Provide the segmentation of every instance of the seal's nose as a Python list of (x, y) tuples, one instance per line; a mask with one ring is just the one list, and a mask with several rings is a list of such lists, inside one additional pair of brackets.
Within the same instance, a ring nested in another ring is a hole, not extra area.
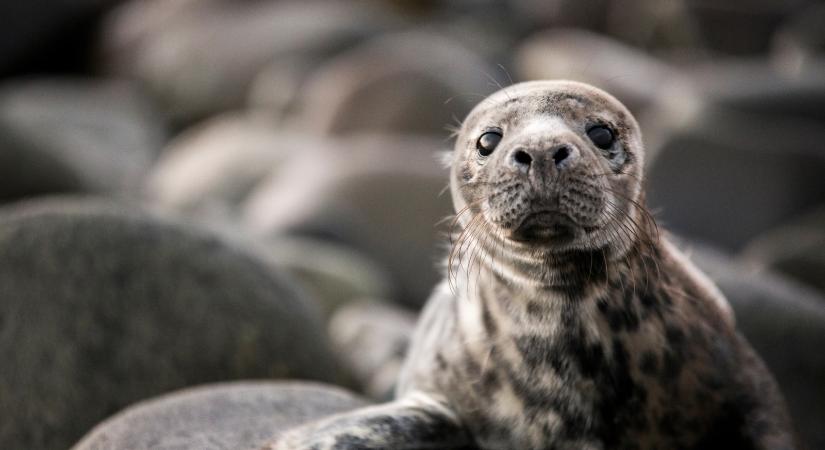
[(551, 159), (554, 167), (561, 170), (567, 167), (572, 160), (576, 157), (577, 153), (574, 148), (566, 144), (560, 144), (547, 149), (534, 149), (521, 147), (514, 150), (511, 155), (511, 164), (521, 172), (526, 174), (535, 165), (537, 160), (545, 160), (549, 163)]

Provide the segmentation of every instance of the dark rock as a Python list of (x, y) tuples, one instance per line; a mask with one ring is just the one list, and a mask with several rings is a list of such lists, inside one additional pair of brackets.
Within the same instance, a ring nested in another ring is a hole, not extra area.
[(344, 306), (336, 311), (329, 324), (330, 338), (360, 383), (364, 392), (372, 398), (383, 400), (392, 399), (393, 392), (416, 325), (417, 315), (413, 312), (381, 301), (362, 301)]
[(198, 383), (251, 378), (305, 378), (328, 381), (346, 381), (329, 350), (317, 309), (265, 259), (241, 244), (146, 213), (101, 201), (57, 199), (22, 204), (2, 210), (0, 222), (0, 351), (4, 368), (0, 373), (0, 448), (64, 449), (98, 421), (137, 400)]
[(812, 290), (770, 272), (760, 273), (746, 272), (731, 259), (707, 248), (697, 247), (694, 256), (696, 262), (718, 285), (728, 299), (735, 312), (738, 327), (761, 356), (778, 381), (788, 403), (792, 417), (803, 441), (811, 448), (825, 448), (825, 430), (821, 425), (825, 419), (825, 354), (820, 350), (825, 338), (825, 299)]
[(825, 154), (816, 143), (825, 142), (825, 130), (815, 123), (791, 118), (768, 117), (758, 114), (737, 111), (697, 99), (688, 92), (672, 94), (670, 104), (679, 103), (678, 124), (672, 126), (663, 138), (656, 138), (650, 147), (648, 167), (648, 204), (655, 210), (660, 210), (660, 216), (668, 227), (687, 236), (710, 242), (730, 250), (738, 250), (755, 236), (819, 204), (825, 196)]
[(112, 14), (104, 31), (103, 54), (105, 70), (109, 73), (133, 77), (143, 82), (176, 121), (186, 123), (216, 112), (239, 107), (244, 103), (251, 82), (258, 72), (270, 62), (282, 60), (288, 65), (292, 57), (313, 60), (334, 53), (381, 29), (384, 16), (364, 6), (334, 2), (254, 2), (139, 0), (129, 3)]
[(80, 71), (88, 69), (96, 28), (103, 13), (118, 4), (122, 0), (85, 0), (80, 2), (60, 0), (41, 0), (37, 1), (0, 1), (0, 17), (6, 18), (4, 25), (0, 31), (0, 77), (15, 75), (61, 71)]
[(402, 33), (381, 36), (340, 54), (318, 69), (313, 78), (306, 82), (298, 99), (299, 113), (295, 120), (297, 126), (304, 130), (329, 134), (360, 132), (389, 132), (430, 134), (447, 136), (446, 127), (454, 125), (466, 115), (473, 106), (499, 87), (492, 74), (497, 72), (469, 50), (446, 37), (431, 33)]
[(50, 192), (85, 192), (128, 193), (133, 191), (143, 182), (143, 177), (163, 144), (163, 128), (137, 90), (129, 83), (72, 79), (44, 79), (9, 83), (0, 88), (0, 200), (17, 198)]
[(364, 401), (345, 391), (338, 388), (306, 383), (237, 382), (210, 385), (187, 389), (138, 403), (99, 424), (74, 446), (72, 450), (217, 450), (222, 449), (245, 450), (257, 450), (275, 438), (283, 430), (324, 416), (347, 411), (365, 405)]
[(816, 288), (825, 296), (825, 209), (821, 208), (816, 211), (773, 230), (767, 232), (750, 242), (742, 253), (742, 259), (751, 266), (763, 271), (768, 270), (782, 273), (787, 276)]
[(403, 303), (415, 307), (422, 305), (440, 276), (436, 264), (445, 250), (439, 250), (439, 244), (447, 241), (437, 224), (453, 211), (448, 195), (442, 195), (447, 185), (447, 170), (441, 167), (435, 156), (436, 150), (447, 146), (447, 142), (419, 137), (359, 136), (338, 139), (337, 148), (298, 153), (252, 193), (244, 205), (244, 220), (251, 230), (262, 235), (300, 234), (326, 238), (351, 246), (375, 261), (389, 273)]

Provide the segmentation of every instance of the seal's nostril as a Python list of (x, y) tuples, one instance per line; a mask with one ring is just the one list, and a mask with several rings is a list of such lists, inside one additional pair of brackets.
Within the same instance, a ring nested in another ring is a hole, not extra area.
[(529, 167), (532, 162), (532, 157), (525, 151), (520, 150), (515, 152), (514, 156), (513, 156), (516, 163), (522, 166), (527, 166)]
[(554, 162), (557, 167), (565, 160), (569, 157), (570, 153), (570, 149), (565, 146), (559, 148), (554, 152), (553, 157)]

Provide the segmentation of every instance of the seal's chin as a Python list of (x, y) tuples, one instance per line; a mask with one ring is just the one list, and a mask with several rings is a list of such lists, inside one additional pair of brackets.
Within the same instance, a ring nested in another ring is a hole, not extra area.
[(580, 228), (566, 215), (557, 211), (540, 211), (531, 213), (525, 216), (521, 222), (510, 234), (510, 238), (518, 242), (531, 243), (560, 244), (572, 242), (581, 232)]

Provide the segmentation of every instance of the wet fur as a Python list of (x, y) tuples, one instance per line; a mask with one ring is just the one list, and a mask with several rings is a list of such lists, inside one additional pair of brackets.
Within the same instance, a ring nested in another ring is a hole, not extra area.
[[(668, 241), (644, 207), (641, 178), (644, 155), (637, 123), (618, 101), (591, 86), (569, 82), (533, 82), (511, 86), (486, 99), (464, 120), (452, 157), (451, 189), (457, 213), (453, 222), (452, 248), (445, 267), (446, 280), (438, 286), (423, 313), (398, 386), (398, 401), (338, 416), (292, 431), (272, 447), (282, 449), (477, 448), (492, 449), (796, 449), (782, 397), (766, 368), (735, 328), (732, 312), (717, 288)], [(564, 168), (543, 167), (521, 175), (508, 168), (508, 153), (518, 148), (549, 149), (561, 141), (577, 155)], [(522, 241), (514, 239), (521, 223), (537, 210), (555, 213), (574, 231), (560, 241)], [(588, 142), (584, 130), (593, 121), (609, 123), (617, 135), (616, 147), (605, 153)], [(475, 152), (475, 140), (491, 125), (504, 132), (502, 142), (486, 160)]]

